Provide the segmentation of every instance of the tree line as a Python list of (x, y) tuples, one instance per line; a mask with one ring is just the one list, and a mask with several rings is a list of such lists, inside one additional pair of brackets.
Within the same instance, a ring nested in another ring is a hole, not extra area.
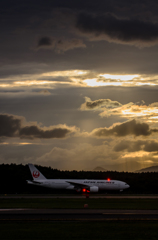
[[(158, 194), (158, 172), (136, 173), (128, 172), (106, 171), (107, 172), (97, 171), (63, 171), (49, 167), (45, 167), (36, 165), (36, 166), (42, 173), (46, 178), (63, 179), (101, 179), (105, 180), (109, 178), (113, 180), (118, 180), (123, 181), (129, 184), (130, 188), (124, 191), (124, 193), (131, 194)], [(26, 180), (32, 180), (32, 178), (28, 165), (6, 164), (0, 164), (0, 194), (47, 194), (60, 193), (64, 193), (69, 192), (64, 190), (57, 190), (44, 188), (27, 184)], [(73, 190), (71, 193), (75, 193)]]

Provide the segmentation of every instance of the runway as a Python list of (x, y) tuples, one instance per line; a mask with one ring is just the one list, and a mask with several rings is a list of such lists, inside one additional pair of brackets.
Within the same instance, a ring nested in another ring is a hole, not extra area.
[[(4, 195), (0, 195), (0, 199), (5, 199), (9, 198), (18, 199), (51, 199), (65, 199), (69, 198), (76, 199), (81, 199), (87, 197), (84, 195), (65, 195), (60, 195), (62, 194), (54, 195), (19, 195), (21, 194), (13, 195), (6, 194)], [(91, 195), (90, 193), (89, 198), (93, 198), (95, 199), (99, 198), (112, 199), (158, 199), (158, 195), (111, 195), (105, 194), (99, 195), (101, 194), (97, 194)]]
[(23, 208), (25, 209), (0, 209), (0, 221), (54, 221), (96, 221), (125, 220), (157, 220), (158, 222), (158, 210), (115, 210), (93, 209), (27, 209)]
[[(0, 221), (59, 221), (99, 221), (122, 220), (158, 220), (158, 210), (124, 210), (120, 209), (120, 210), (115, 209), (111, 210), (107, 209), (100, 209), (86, 208), (74, 209), (70, 207), (72, 209), (59, 209), (55, 208), (45, 209), (26, 208), (24, 207), (28, 207), (25, 203), (23, 208), (0, 208)], [(41, 199), (63, 199), (63, 201), (67, 199), (81, 199), (85, 199), (84, 195), (43, 195), (21, 195), (15, 194), (17, 195), (0, 195), (0, 199)], [(112, 199), (158, 199), (158, 195), (121, 195), (95, 194), (90, 196), (90, 200), (91, 198)], [(44, 204), (43, 207), (44, 208)]]

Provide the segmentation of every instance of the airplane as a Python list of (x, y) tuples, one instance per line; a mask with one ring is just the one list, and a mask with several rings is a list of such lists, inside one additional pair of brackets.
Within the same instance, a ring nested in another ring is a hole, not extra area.
[(81, 192), (87, 194), (86, 197), (88, 197), (88, 194), (91, 193), (96, 193), (100, 190), (117, 190), (122, 191), (130, 187), (128, 184), (122, 181), (116, 180), (109, 180), (111, 179), (104, 180), (100, 180), (94, 179), (96, 180), (86, 179), (48, 179), (32, 164), (28, 164), (33, 180), (27, 180), (28, 185), (29, 184), (36, 185), (48, 188), (56, 189), (60, 189), (75, 190), (78, 192)]

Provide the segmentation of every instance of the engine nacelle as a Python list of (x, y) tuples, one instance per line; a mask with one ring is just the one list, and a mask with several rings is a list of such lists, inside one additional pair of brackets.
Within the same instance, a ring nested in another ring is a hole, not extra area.
[(90, 186), (90, 192), (98, 192), (99, 190), (100, 189), (96, 186), (92, 186), (91, 188)]

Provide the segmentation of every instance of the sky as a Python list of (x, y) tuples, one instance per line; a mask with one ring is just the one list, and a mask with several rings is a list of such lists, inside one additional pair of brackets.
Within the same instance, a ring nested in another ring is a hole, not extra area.
[(97, 167), (101, 167), (107, 170), (124, 171), (133, 171), (158, 164), (158, 13), (158, 2), (154, 0), (139, 0), (135, 1), (115, 0), (79, 0), (46, 0), (22, 0), (2, 0), (0, 10), (0, 164), (8, 164), (12, 163), (23, 164), (31, 163), (44, 166), (48, 166), (62, 170), (93, 170)]

